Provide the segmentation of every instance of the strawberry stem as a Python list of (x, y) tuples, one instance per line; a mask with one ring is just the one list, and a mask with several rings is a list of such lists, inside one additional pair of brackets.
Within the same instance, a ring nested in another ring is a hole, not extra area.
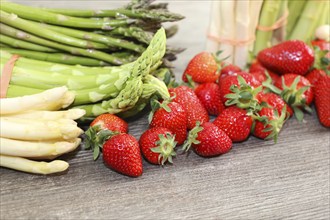
[(189, 131), (187, 140), (184, 143), (182, 149), (183, 151), (188, 152), (191, 147), (192, 144), (199, 144), (200, 142), (201, 141), (197, 140), (198, 136), (198, 133), (203, 130), (203, 126), (202, 128), (201, 125), (200, 121), (197, 121), (195, 127)]

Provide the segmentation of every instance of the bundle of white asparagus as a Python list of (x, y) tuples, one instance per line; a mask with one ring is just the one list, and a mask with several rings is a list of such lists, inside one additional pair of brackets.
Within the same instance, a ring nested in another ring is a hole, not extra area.
[(330, 19), (330, 1), (315, 1), (301, 0), (297, 1), (283, 0), (280, 1), (276, 0), (232, 0), (230, 1), (212, 1), (208, 35), (207, 38), (206, 50), (210, 52), (222, 51), (220, 58), (224, 58), (229, 57), (225, 60), (242, 68), (246, 68), (248, 63), (251, 62), (254, 56), (263, 49), (287, 40), (299, 39), (308, 43), (316, 37), (315, 32), (319, 27), (323, 27), (319, 31), (323, 38), (328, 39), (323, 36), (328, 34)]
[(85, 114), (85, 110), (79, 109), (61, 110), (71, 104), (74, 100), (75, 94), (71, 92), (65, 87), (57, 87), (37, 94), (18, 97), (0, 99), (0, 166), (9, 168), (25, 172), (39, 174), (48, 174), (62, 172), (68, 168), (69, 164), (62, 160), (53, 160), (54, 158), (74, 150), (78, 147), (81, 142), (80, 135), (84, 132), (78, 126), (75, 120), (79, 119)]

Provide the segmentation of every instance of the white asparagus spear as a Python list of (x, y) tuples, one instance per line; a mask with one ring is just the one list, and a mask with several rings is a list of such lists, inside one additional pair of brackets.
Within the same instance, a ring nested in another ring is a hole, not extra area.
[(0, 166), (12, 169), (30, 173), (39, 174), (49, 174), (61, 172), (65, 171), (69, 166), (70, 165), (66, 162), (61, 160), (55, 160), (50, 162), (36, 161), (31, 160), (19, 157), (16, 157), (4, 155), (0, 155)]
[(58, 110), (66, 107), (70, 105), (74, 101), (75, 95), (73, 92), (68, 91), (67, 87), (63, 86), (64, 87), (59, 87), (47, 90), (43, 92), (36, 94), (12, 98), (8, 98), (0, 99), (0, 114), (2, 115), (7, 114), (11, 114), (30, 111), (31, 110)]
[(76, 120), (82, 117), (87, 112), (83, 109), (81, 109), (75, 108), (77, 109), (72, 109), (60, 111), (32, 111), (24, 113), (6, 115), (6, 117), (12, 117), (28, 119), (37, 119), (50, 120), (69, 119)]
[(9, 117), (0, 117), (0, 133), (1, 137), (10, 138), (12, 139), (38, 141), (44, 140), (59, 139), (69, 140), (77, 137), (83, 133), (83, 130), (79, 128), (74, 120), (68, 119), (61, 119), (56, 121), (42, 120), (33, 120), (17, 118)]
[[(245, 0), (243, 1), (237, 1), (236, 8), (236, 40), (242, 41), (245, 42), (249, 41), (249, 37), (250, 13), (250, 2)], [(235, 47), (234, 58), (234, 64), (238, 66), (243, 69), (245, 66), (247, 61), (248, 55), (248, 46), (243, 44), (244, 45), (238, 45)]]
[(226, 58), (227, 56), (226, 62), (230, 63), (234, 63), (235, 55), (235, 46), (230, 42), (231, 38), (234, 42), (235, 41), (236, 31), (235, 27), (236, 23), (235, 17), (237, 16), (235, 10), (235, 8), (238, 3), (238, 1), (218, 1), (220, 5), (219, 12), (221, 21), (220, 34), (221, 37), (224, 42), (220, 44), (220, 48), (218, 49), (222, 51), (221, 56), (221, 58)]
[(219, 8), (220, 2), (218, 1), (212, 1), (211, 6), (210, 19), (208, 33), (208, 37), (206, 41), (206, 49), (208, 52), (215, 53), (219, 50), (219, 45), (220, 43), (215, 39), (213, 39), (213, 37), (218, 38), (220, 37), (221, 20), (220, 17)]
[(72, 140), (66, 141), (41, 142), (35, 141), (26, 141), (16, 140), (5, 138), (0, 137), (0, 154), (11, 156), (15, 156), (27, 158), (42, 159), (53, 159), (65, 153), (71, 152), (77, 148), (81, 142), (81, 138), (76, 138)]

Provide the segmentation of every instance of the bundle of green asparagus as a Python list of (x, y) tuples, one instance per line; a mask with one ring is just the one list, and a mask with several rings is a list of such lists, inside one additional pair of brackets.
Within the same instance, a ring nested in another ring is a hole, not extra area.
[(38, 93), (56, 87), (65, 86), (75, 94), (75, 100), (68, 108), (77, 108), (85, 110), (86, 114), (81, 120), (90, 120), (103, 113), (119, 114), (123, 117), (128, 117), (136, 114), (147, 106), (151, 97), (155, 96), (167, 99), (169, 95), (165, 82), (171, 77), (171, 72), (167, 66), (171, 59), (175, 59), (175, 53), (180, 51), (166, 46), (166, 38), (175, 33), (175, 28), (165, 29), (161, 22), (174, 21), (184, 18), (182, 16), (168, 12), (166, 4), (158, 4), (152, 5), (150, 0), (134, 0), (125, 8), (103, 11), (37, 8), (17, 4), (1, 0), (1, 46), (0, 68), (2, 69), (11, 60), (13, 53), (22, 56), (16, 61), (11, 73), (11, 78), (7, 92), (5, 97), (14, 97)]
[[(163, 81), (150, 74), (155, 71), (162, 72), (159, 67), (162, 63), (162, 59), (165, 53), (166, 47), (166, 40), (165, 31), (162, 27), (154, 36), (147, 48), (136, 61), (119, 66), (101, 67), (90, 67), (75, 65), (60, 64), (21, 57), (16, 61), (13, 68), (10, 83), (5, 97), (14, 97), (31, 94), (35, 94), (51, 88), (65, 86), (75, 94), (75, 101), (68, 107), (84, 109), (86, 112), (84, 119), (91, 119), (103, 113), (110, 113), (115, 114), (122, 113), (123, 117), (138, 113), (141, 110), (149, 103), (149, 98), (155, 94), (162, 98), (169, 99), (169, 94), (166, 85)], [(12, 54), (4, 50), (1, 50), (1, 57), (0, 68), (4, 70), (4, 67), (12, 57)], [(2, 75), (7, 73), (1, 71)]]
[[(167, 4), (152, 4), (153, 0), (132, 0), (132, 2), (122, 8), (99, 10), (85, 10), (46, 8), (33, 7), (14, 3), (5, 0), (1, 0), (1, 25), (0, 46), (9, 52), (33, 59), (69, 64), (78, 64), (90, 66), (121, 65), (136, 60), (149, 44), (155, 32), (162, 27), (164, 22), (173, 22), (185, 18), (181, 15), (170, 12), (167, 8)], [(176, 54), (182, 51), (180, 48), (172, 48), (168, 47), (164, 58), (170, 61), (176, 58)], [(167, 38), (173, 36), (177, 30), (177, 26), (173, 25), (166, 29)]]

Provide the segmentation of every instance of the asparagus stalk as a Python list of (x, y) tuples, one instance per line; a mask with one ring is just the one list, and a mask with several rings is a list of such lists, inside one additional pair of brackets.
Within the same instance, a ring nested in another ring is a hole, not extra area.
[(115, 38), (91, 32), (84, 31), (65, 27), (50, 25), (49, 24), (35, 23), (37, 24), (44, 28), (46, 28), (59, 33), (66, 34), (66, 35), (80, 39), (86, 39), (101, 43), (110, 47), (115, 47), (122, 48), (134, 51), (140, 53), (142, 53), (145, 49), (145, 47), (126, 40)]
[(0, 99), (0, 113), (1, 115), (18, 113), (33, 110), (58, 110), (67, 107), (72, 103), (74, 99), (74, 95), (65, 87), (54, 88), (34, 95), (29, 95), (20, 97), (12, 98)]
[(298, 1), (289, 1), (288, 8), (289, 12), (288, 21), (286, 26), (286, 30), (287, 34), (286, 39), (290, 35), (295, 26), (297, 21), (298, 21), (299, 17), (304, 9), (304, 8), (306, 4), (307, 0), (302, 0)]
[(83, 133), (83, 130), (78, 127), (76, 122), (72, 120), (68, 119), (61, 119), (56, 121), (46, 120), (34, 120), (9, 117), (1, 117), (0, 119), (1, 125), (0, 129), (1, 133), (1, 137), (20, 140), (33, 141), (52, 140), (56, 139), (63, 140), (70, 140), (79, 136)]
[[(81, 48), (100, 49), (105, 49), (109, 47), (106, 45), (89, 41), (79, 39), (60, 33), (47, 29), (43, 29), (38, 25), (30, 21), (21, 18), (14, 14), (10, 14), (6, 12), (1, 10), (0, 16), (1, 20), (3, 23), (16, 28), (32, 33), (37, 36), (52, 40), (56, 42)], [(3, 32), (3, 30), (4, 26), (2, 24), (1, 28), (1, 32)]]
[[(64, 53), (44, 53), (47, 52), (51, 52), (49, 51), (42, 52), (27, 50), (22, 49), (6, 48), (1, 48), (13, 54), (17, 54), (28, 58), (39, 60), (47, 61), (56, 63), (60, 63), (72, 65), (76, 65), (95, 66), (103, 66), (108, 65), (106, 62), (95, 59), (85, 57), (77, 56), (72, 55)], [(3, 35), (0, 35), (1, 39)]]
[[(110, 54), (96, 50), (90, 49), (85, 49), (66, 45), (62, 44), (42, 38), (36, 36), (20, 30), (18, 29), (13, 28), (9, 26), (1, 24), (1, 33), (5, 34), (5, 35), (18, 38), (27, 41), (52, 48), (54, 48), (69, 52), (70, 53), (76, 55), (80, 55), (88, 57), (94, 58), (108, 62), (112, 64), (119, 65), (123, 64), (123, 63), (122, 59), (115, 57)], [(42, 32), (41, 30), (39, 27), (39, 31)]]
[(140, 42), (148, 45), (150, 42), (152, 38), (152, 34), (144, 31), (144, 30), (138, 27), (131, 26), (129, 27), (119, 27), (114, 29), (109, 33), (115, 36), (124, 36), (130, 38), (132, 38)]
[[(262, 9), (260, 17), (259, 25), (263, 27), (269, 27), (273, 25), (278, 17), (280, 10), (281, 2), (279, 1), (269, 0), (265, 0)], [(267, 47), (271, 46), (271, 43), (273, 32), (272, 30), (262, 30), (258, 27), (256, 34), (256, 39), (254, 47), (254, 53), (255, 55), (261, 50)]]
[(120, 9), (106, 10), (88, 10), (74, 9), (52, 8), (43, 8), (44, 10), (55, 13), (69, 16), (78, 17), (111, 17), (115, 18), (120, 17), (126, 17), (138, 19), (145, 19), (150, 20), (156, 22), (171, 22), (180, 20), (184, 18), (184, 16), (178, 14), (165, 11), (140, 9), (134, 10), (123, 9), (119, 8)]
[(11, 46), (12, 47), (19, 48), (23, 48), (29, 50), (35, 51), (50, 52), (55, 52), (58, 50), (51, 48), (47, 47), (32, 43), (21, 40), (6, 36), (7, 35), (0, 34), (0, 42)]
[[(261, 10), (264, 0), (257, 0), (253, 1), (250, 1), (250, 16), (251, 14), (250, 26), (249, 35), (251, 39), (256, 38), (255, 37), (256, 31), (258, 25), (261, 12)], [(254, 39), (253, 44), (252, 42), (249, 46), (249, 53), (253, 51), (255, 39)], [(251, 63), (252, 61), (252, 56), (248, 56), (247, 63)]]
[[(235, 39), (236, 31), (237, 31), (234, 27), (236, 26), (236, 22), (237, 22), (235, 18), (237, 15), (235, 8), (237, 6), (238, 2), (232, 1), (220, 1), (220, 9), (218, 12), (217, 11), (218, 15), (220, 10), (220, 15), (221, 22), (219, 27), (217, 28), (220, 28), (220, 36), (222, 36), (224, 40), (224, 42), (220, 43), (220, 45), (219, 50), (222, 51), (221, 56), (225, 57), (223, 58), (229, 57), (225, 60), (230, 63), (234, 63), (235, 57), (236, 56), (235, 51), (235, 49), (234, 44), (226, 40), (233, 39)], [(232, 16), (228, 16), (227, 13), (232, 13)]]
[(27, 119), (32, 119), (51, 120), (58, 120), (62, 118), (76, 120), (82, 117), (85, 113), (85, 111), (81, 109), (68, 109), (70, 110), (54, 111), (39, 111), (41, 110), (27, 112), (18, 114), (10, 115), (7, 116), (9, 117), (13, 117)]
[(303, 41), (307, 41), (312, 39), (314, 36), (315, 29), (317, 28), (318, 23), (318, 19), (321, 14), (323, 9), (326, 5), (326, 1), (307, 1), (306, 5), (294, 29), (289, 37), (289, 39), (299, 39)]
[[(286, 38), (286, 34), (287, 34), (286, 30), (286, 26), (282, 25), (284, 26), (277, 28), (279, 29), (274, 30), (273, 42), (271, 43), (274, 45), (280, 43), (278, 42), (283, 42)], [(279, 19), (284, 16), (287, 14), (285, 13), (289, 13), (288, 8), (288, 1), (286, 0), (282, 0), (281, 2), (280, 11), (277, 19)]]
[(71, 140), (65, 141), (47, 141), (43, 142), (39, 141), (28, 141), (16, 140), (0, 137), (0, 143), (1, 147), (0, 150), (0, 154), (4, 155), (22, 157), (26, 158), (43, 159), (53, 159), (59, 156), (72, 151), (78, 147), (81, 142), (81, 138), (75, 138)]
[[(37, 70), (45, 72), (55, 72), (68, 74), (72, 75), (81, 76), (99, 74), (112, 74), (112, 72), (122, 71), (122, 69), (128, 67), (132, 65), (132, 63), (120, 66), (102, 67), (91, 67), (75, 65), (70, 65), (60, 64), (48, 62), (21, 57), (15, 62), (15, 66), (28, 69)], [(0, 48), (0, 56), (1, 64), (5, 63), (11, 58), (12, 54), (8, 52), (5, 48)]]
[(65, 171), (69, 166), (70, 165), (66, 162), (61, 160), (56, 160), (49, 162), (39, 162), (19, 157), (16, 157), (4, 155), (0, 155), (0, 166), (12, 169), (30, 173), (39, 174), (51, 174)]
[(101, 19), (90, 19), (73, 17), (60, 14), (56, 13), (48, 12), (40, 8), (37, 8), (14, 3), (5, 1), (1, 1), (1, 10), (6, 11), (4, 12), (16, 14), (21, 17), (27, 19), (56, 25), (73, 27), (78, 28), (84, 28), (97, 29), (110, 30), (116, 27), (123, 26), (136, 22), (131, 19), (111, 19), (107, 18)]
[[(247, 42), (250, 40), (249, 32), (250, 18), (250, 5), (249, 1), (238, 1), (236, 4), (236, 33), (240, 33), (236, 36), (236, 40), (240, 41)], [(248, 48), (243, 42), (243, 45), (235, 45), (234, 64), (236, 65), (243, 69), (245, 67), (248, 56)]]

